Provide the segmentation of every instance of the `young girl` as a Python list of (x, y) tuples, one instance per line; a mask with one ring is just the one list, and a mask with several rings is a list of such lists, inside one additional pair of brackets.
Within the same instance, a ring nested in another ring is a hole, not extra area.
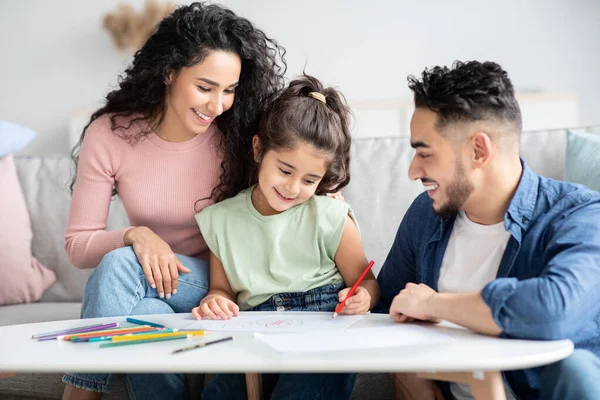
[[(324, 89), (317, 79), (306, 76), (292, 82), (268, 108), (262, 118), (258, 134), (253, 137), (253, 150), (256, 168), (250, 181), (258, 182), (234, 197), (209, 207), (195, 216), (210, 251), (210, 292), (193, 311), (195, 318), (228, 319), (242, 311), (333, 311), (340, 301), (346, 302), (342, 314), (364, 314), (378, 302), (379, 289), (373, 273), (369, 273), (352, 297), (345, 299), (350, 286), (357, 280), (367, 263), (352, 210), (346, 203), (321, 195), (338, 191), (349, 183), (350, 146), (351, 140), (348, 124), (349, 110), (340, 93), (331, 88)], [(272, 398), (299, 391), (307, 398), (347, 398), (351, 393), (354, 377), (350, 374), (283, 374), (274, 388)], [(203, 398), (234, 398), (245, 396), (243, 375), (219, 375), (205, 390)]]

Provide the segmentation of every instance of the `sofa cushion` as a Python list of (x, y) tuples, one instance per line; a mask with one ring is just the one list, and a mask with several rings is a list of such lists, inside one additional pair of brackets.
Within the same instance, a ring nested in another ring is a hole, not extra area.
[[(41, 262), (53, 269), (57, 277), (57, 281), (43, 295), (41, 301), (46, 302), (78, 302), (82, 300), (83, 289), (92, 270), (78, 270), (70, 264), (64, 250), (64, 239), (69, 212), (70, 196), (68, 185), (73, 165), (70, 157), (64, 155), (39, 157), (31, 156), (18, 156), (14, 158), (23, 193), (31, 216), (33, 235), (32, 252)], [(117, 229), (129, 225), (122, 203), (118, 199), (112, 202), (107, 223), (108, 229)]]
[(567, 137), (567, 150), (565, 168), (565, 180), (585, 185), (594, 190), (600, 191), (600, 135), (573, 130), (568, 132)]
[(16, 172), (12, 153), (0, 159), (0, 186), (3, 194), (0, 198), (0, 218), (2, 222), (0, 226), (0, 271), (0, 305), (24, 303), (38, 300), (42, 294), (56, 279), (55, 274), (50, 270), (44, 267), (31, 253), (32, 233), (28, 211)]
[(63, 302), (59, 303), (45, 302), (34, 302), (36, 303), (19, 304), (0, 307), (0, 326), (24, 324), (29, 323), (53, 321), (76, 319), (80, 318), (81, 303), (75, 303)]
[(25, 147), (36, 135), (34, 131), (8, 121), (0, 121), (0, 159), (8, 154), (15, 153)]
[(520, 155), (535, 173), (548, 177), (560, 180), (564, 179), (564, 171), (566, 148), (566, 129), (558, 129), (554, 130), (550, 130), (523, 132), (520, 139)]

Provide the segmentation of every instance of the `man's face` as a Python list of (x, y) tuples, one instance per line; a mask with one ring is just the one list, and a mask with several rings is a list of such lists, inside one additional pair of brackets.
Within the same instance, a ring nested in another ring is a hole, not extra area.
[(465, 171), (459, 146), (453, 147), (451, 143), (438, 132), (436, 128), (437, 114), (426, 108), (416, 108), (411, 120), (411, 145), (416, 151), (409, 169), (409, 177), (413, 180), (421, 180), (425, 186), (432, 201), (435, 213), (444, 218), (451, 218), (461, 210), (469, 197), (474, 190), (474, 186)]

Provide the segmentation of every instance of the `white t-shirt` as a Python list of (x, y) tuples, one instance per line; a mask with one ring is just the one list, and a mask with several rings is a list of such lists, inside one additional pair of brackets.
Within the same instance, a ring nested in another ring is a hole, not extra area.
[[(464, 211), (460, 211), (456, 219), (441, 266), (438, 282), (438, 292), (467, 292), (480, 291), (496, 277), (500, 262), (511, 234), (506, 231), (502, 222), (492, 225), (480, 225), (469, 220)], [(451, 382), (450, 389), (455, 399), (460, 400), (474, 400), (469, 385)], [(514, 400), (512, 393), (505, 383), (505, 389), (507, 400)]]

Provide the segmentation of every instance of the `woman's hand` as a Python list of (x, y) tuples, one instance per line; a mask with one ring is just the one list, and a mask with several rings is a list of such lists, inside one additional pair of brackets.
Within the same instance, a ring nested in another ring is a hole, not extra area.
[(345, 201), (345, 199), (341, 192), (342, 191), (339, 191), (335, 193), (329, 193), (326, 195), (337, 200), (344, 201)]
[(178, 284), (178, 272), (186, 273), (190, 272), (175, 255), (170, 247), (166, 242), (147, 227), (136, 227), (126, 231), (124, 235), (124, 241), (125, 245), (131, 245), (141, 265), (145, 276), (151, 286), (157, 290), (160, 298), (166, 297), (169, 298), (177, 292)]
[(219, 319), (223, 320), (227, 320), (234, 316), (239, 316), (239, 306), (225, 296), (218, 294), (209, 294), (201, 301), (200, 305), (192, 310), (192, 315), (197, 319), (202, 319), (202, 318), (215, 320)]
[(359, 285), (354, 295), (346, 299), (346, 297), (350, 289), (351, 288), (346, 288), (340, 291), (338, 295), (339, 303), (344, 302), (345, 305), (340, 312), (340, 314), (356, 315), (360, 315), (365, 314), (369, 311), (371, 300), (371, 296), (368, 290)]

